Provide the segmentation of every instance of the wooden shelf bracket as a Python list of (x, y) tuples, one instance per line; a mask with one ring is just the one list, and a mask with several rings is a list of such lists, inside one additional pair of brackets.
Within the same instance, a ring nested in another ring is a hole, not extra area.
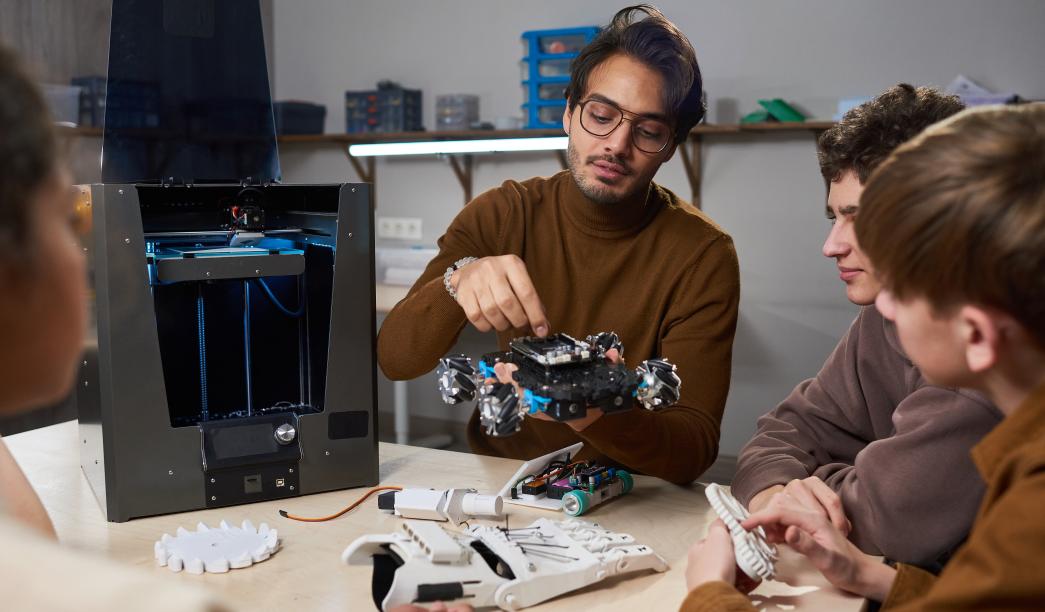
[(474, 157), (470, 154), (463, 155), (448, 155), (449, 161), (454, 172), (461, 186), (464, 193), (464, 205), (472, 200)]
[(701, 209), (702, 156), (702, 136), (694, 132), (687, 141), (679, 145), (679, 152), (691, 190), (691, 202), (696, 209)]
[(567, 155), (565, 151), (559, 150), (555, 150), (556, 156), (560, 164), (561, 169), (564, 170), (568, 169)]

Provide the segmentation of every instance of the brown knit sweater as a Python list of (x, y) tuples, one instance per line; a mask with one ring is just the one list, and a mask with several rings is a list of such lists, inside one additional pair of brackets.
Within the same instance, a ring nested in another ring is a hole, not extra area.
[[(409, 293), (387, 316), (378, 335), (378, 361), (385, 374), (394, 381), (426, 375), (452, 347), (467, 321), (462, 309), (444, 290), (442, 277), (446, 268), (460, 257), (516, 254), (525, 263), (547, 313), (553, 331), (580, 337), (603, 331), (616, 331), (623, 341), (625, 361), (632, 367), (647, 358), (662, 356), (676, 364), (682, 381), (680, 402), (656, 413), (640, 409), (604, 416), (579, 433), (563, 423), (526, 418), (518, 435), (494, 439), (480, 432), (475, 411), (468, 426), (470, 447), (477, 453), (521, 459), (531, 458), (583, 440), (582, 459), (594, 459), (682, 484), (691, 482), (709, 467), (717, 455), (721, 419), (729, 387), (732, 349), (739, 298), (739, 266), (730, 237), (706, 216), (667, 190), (652, 184), (643, 207), (600, 205), (582, 195), (568, 171), (549, 177), (506, 183), (477, 197), (461, 211), (438, 242), (439, 252)], [(528, 328), (497, 334), (502, 351), (511, 338), (532, 333)]]

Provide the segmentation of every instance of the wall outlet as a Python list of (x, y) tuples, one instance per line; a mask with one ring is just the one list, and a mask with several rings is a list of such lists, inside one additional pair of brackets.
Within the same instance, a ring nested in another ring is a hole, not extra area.
[(377, 237), (383, 239), (418, 240), (422, 240), (422, 222), (421, 218), (379, 217), (377, 219)]

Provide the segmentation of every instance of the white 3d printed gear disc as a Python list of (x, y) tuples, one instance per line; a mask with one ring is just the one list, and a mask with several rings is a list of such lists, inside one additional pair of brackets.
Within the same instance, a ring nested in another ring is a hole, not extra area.
[(723, 520), (731, 534), (738, 566), (751, 578), (757, 580), (771, 580), (775, 574), (776, 548), (767, 542), (764, 530), (760, 527), (749, 532), (740, 525), (748, 516), (748, 512), (732, 495), (719, 485), (712, 483), (706, 487), (705, 494), (716, 514)]
[(161, 567), (165, 565), (172, 571), (177, 572), (183, 570), (193, 574), (212, 573), (225, 573), (230, 569), (243, 568), (267, 559), (280, 547), (277, 531), (270, 528), (263, 522), (258, 529), (248, 520), (244, 520), (241, 527), (230, 527), (225, 521), (221, 521), (219, 528), (210, 528), (201, 522), (197, 526), (197, 531), (191, 532), (181, 527), (177, 528), (177, 538), (165, 533), (154, 547), (156, 560)]

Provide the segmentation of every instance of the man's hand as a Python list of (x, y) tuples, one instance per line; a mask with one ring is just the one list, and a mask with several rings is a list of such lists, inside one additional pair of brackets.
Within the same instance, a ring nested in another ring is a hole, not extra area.
[[(815, 513), (827, 519), (847, 538), (852, 529), (852, 525), (845, 515), (840, 497), (818, 477), (808, 477), (804, 479), (793, 479), (787, 485), (771, 487), (753, 498), (749, 508), (752, 513), (765, 509), (777, 508), (782, 504), (797, 504), (805, 510)], [(784, 542), (784, 529), (766, 529), (767, 537), (771, 543)], [(766, 500), (765, 494), (771, 491), (775, 492)], [(756, 503), (762, 504), (759, 508)]]
[(550, 328), (545, 311), (523, 261), (514, 255), (484, 257), (455, 271), (450, 278), (450, 282), (457, 292), (457, 301), (472, 324), (482, 333), (493, 330), (504, 331), (514, 328), (530, 328), (538, 336), (546, 336)]
[(720, 519), (716, 519), (709, 527), (706, 537), (692, 545), (689, 551), (686, 578), (687, 589), (692, 590), (707, 582), (722, 581), (733, 585), (743, 593), (751, 592), (760, 582), (751, 579), (737, 568), (733, 541), (728, 529)]
[(842, 589), (879, 601), (883, 601), (890, 589), (895, 576), (895, 570), (861, 551), (821, 512), (811, 509), (785, 492), (777, 495), (776, 500), (771, 506), (752, 515), (741, 524), (744, 528), (750, 530), (761, 526), (768, 532), (783, 533), (782, 541), (804, 556), (834, 585)]
[[(518, 369), (517, 365), (502, 362), (495, 365), (494, 370), (497, 376), (497, 381), (502, 383), (511, 384), (515, 387), (516, 392), (521, 398), (523, 393), (517, 381), (513, 378), (512, 373)], [(564, 422), (577, 432), (582, 431), (605, 414), (600, 408), (588, 407), (586, 414), (583, 418), (566, 421)], [(617, 363), (621, 361), (618, 349), (609, 349), (605, 355), (607, 360), (612, 363)], [(553, 421), (555, 420), (543, 412), (539, 411), (528, 416), (542, 420)], [(487, 379), (488, 384), (491, 379)]]

